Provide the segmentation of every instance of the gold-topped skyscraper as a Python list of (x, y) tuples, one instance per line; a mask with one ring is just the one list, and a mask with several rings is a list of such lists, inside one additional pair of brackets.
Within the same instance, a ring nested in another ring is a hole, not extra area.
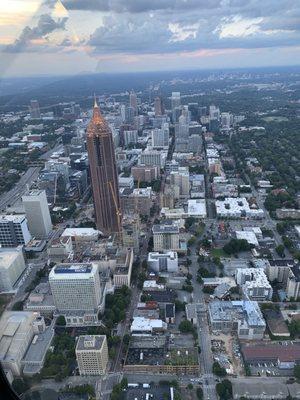
[(89, 158), (90, 170), (95, 212), (95, 217), (97, 228), (106, 235), (113, 233), (120, 233), (121, 229), (121, 214), (119, 193), (118, 178), (112, 133), (107, 123), (101, 113), (98, 105), (96, 99), (95, 100), (93, 115), (87, 129), (87, 147)]

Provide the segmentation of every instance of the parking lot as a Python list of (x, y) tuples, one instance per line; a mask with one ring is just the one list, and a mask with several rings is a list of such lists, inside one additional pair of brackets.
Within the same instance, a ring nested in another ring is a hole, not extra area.
[(274, 363), (259, 363), (257, 364), (251, 364), (249, 365), (251, 373), (251, 375), (262, 376), (293, 376), (293, 369), (279, 369), (277, 365)]

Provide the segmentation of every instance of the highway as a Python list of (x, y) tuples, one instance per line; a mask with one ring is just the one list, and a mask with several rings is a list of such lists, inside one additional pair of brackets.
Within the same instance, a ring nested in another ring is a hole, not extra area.
[(20, 179), (11, 190), (0, 196), (0, 212), (4, 211), (8, 206), (12, 206), (19, 201), (26, 191), (38, 177), (41, 167), (30, 167), (23, 175)]

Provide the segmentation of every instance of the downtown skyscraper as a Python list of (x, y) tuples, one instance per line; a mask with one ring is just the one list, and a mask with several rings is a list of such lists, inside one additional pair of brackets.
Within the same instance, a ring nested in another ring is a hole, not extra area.
[(106, 235), (113, 233), (120, 233), (121, 227), (121, 216), (119, 192), (118, 182), (118, 178), (113, 140), (111, 131), (107, 123), (103, 117), (95, 100), (93, 115), (87, 129), (87, 147), (89, 158), (91, 179), (94, 203), (96, 225), (98, 229)]

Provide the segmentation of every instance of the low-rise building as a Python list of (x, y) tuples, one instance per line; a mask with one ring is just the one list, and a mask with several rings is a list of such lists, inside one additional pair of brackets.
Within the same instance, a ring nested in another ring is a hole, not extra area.
[(235, 276), (237, 284), (242, 288), (242, 291), (246, 299), (254, 300), (259, 301), (272, 300), (273, 290), (263, 269), (261, 268), (237, 268)]
[(105, 335), (84, 335), (79, 337), (76, 346), (76, 350), (75, 350), (80, 376), (92, 376), (103, 375), (105, 374), (108, 362), (108, 351), (107, 340)]
[(72, 237), (70, 236), (60, 236), (62, 237), (52, 240), (51, 245), (47, 248), (47, 252), (51, 260), (63, 260), (69, 256), (73, 251)]
[(229, 197), (224, 200), (216, 200), (215, 204), (216, 206), (216, 213), (219, 218), (233, 218), (231, 219), (240, 218), (244, 218), (248, 217), (254, 219), (259, 219), (263, 218), (264, 214), (263, 210), (258, 208), (254, 205), (250, 206), (246, 198), (242, 197), (235, 198)]
[(151, 271), (156, 272), (178, 272), (178, 256), (176, 252), (174, 251), (171, 251), (163, 253), (155, 252), (150, 252), (148, 255), (148, 266)]
[(8, 292), (13, 290), (14, 286), (24, 271), (26, 267), (22, 249), (22, 246), (12, 249), (6, 248), (0, 248), (0, 292)]
[(206, 218), (207, 214), (206, 209), (206, 203), (205, 199), (191, 199), (189, 200), (188, 201), (188, 209), (187, 213), (189, 217), (200, 219)]
[(265, 331), (266, 325), (258, 304), (256, 301), (223, 301), (215, 300), (209, 303), (208, 313), (212, 331), (217, 331), (225, 333), (237, 332), (238, 337), (241, 339), (251, 340), (262, 339)]
[(291, 209), (283, 208), (281, 209), (277, 209), (276, 211), (276, 215), (278, 219), (300, 219), (300, 210), (298, 209)]
[(160, 176), (160, 169), (158, 166), (154, 166), (136, 165), (138, 166), (133, 166), (131, 169), (131, 173), (135, 181), (146, 182), (152, 182), (153, 180), (157, 180)]
[(34, 322), (39, 315), (33, 312), (17, 311), (5, 311), (2, 315), (0, 321), (0, 358), (1, 366), (5, 369), (9, 369), (15, 377), (21, 375), (22, 369), (22, 360), (34, 336)]
[(160, 319), (149, 319), (142, 317), (135, 317), (137, 318), (133, 318), (133, 321), (130, 328), (131, 333), (134, 335), (148, 334), (157, 333), (163, 332), (167, 330), (167, 325), (165, 322)]

